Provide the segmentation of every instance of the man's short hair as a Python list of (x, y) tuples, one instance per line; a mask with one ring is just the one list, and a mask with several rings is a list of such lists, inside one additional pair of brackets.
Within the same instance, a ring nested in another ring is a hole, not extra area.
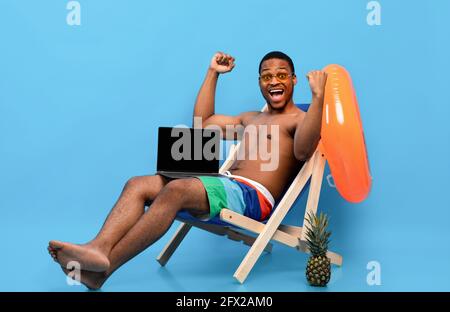
[(289, 56), (282, 52), (278, 51), (273, 51), (268, 53), (267, 53), (262, 59), (259, 65), (259, 73), (261, 73), (261, 67), (263, 62), (270, 59), (281, 59), (287, 61), (289, 65), (291, 68), (293, 74), (295, 74), (295, 72), (294, 65), (292, 60)]

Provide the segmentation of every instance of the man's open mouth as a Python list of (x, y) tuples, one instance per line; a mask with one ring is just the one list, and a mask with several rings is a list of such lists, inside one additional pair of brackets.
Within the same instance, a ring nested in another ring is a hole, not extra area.
[(284, 91), (283, 89), (279, 88), (276, 88), (269, 90), (269, 94), (272, 100), (275, 102), (281, 101), (283, 97)]

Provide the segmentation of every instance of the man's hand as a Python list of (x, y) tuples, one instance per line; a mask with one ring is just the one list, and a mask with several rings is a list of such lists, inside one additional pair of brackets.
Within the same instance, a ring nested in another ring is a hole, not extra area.
[(210, 69), (211, 69), (218, 73), (223, 73), (230, 72), (234, 67), (235, 66), (234, 61), (235, 60), (231, 55), (220, 52), (217, 52), (213, 57), (210, 64)]
[(296, 159), (304, 161), (310, 158), (316, 149), (320, 138), (325, 88), (327, 77), (327, 73), (323, 71), (318, 70), (316, 71), (312, 71), (307, 74), (307, 78), (312, 92), (312, 101), (307, 113), (300, 123), (298, 123), (295, 133), (294, 140), (294, 155)]
[(327, 73), (323, 71), (319, 70), (315, 70), (317, 71), (312, 71), (307, 74), (307, 79), (309, 80), (309, 84), (312, 92), (313, 97), (323, 97), (325, 92), (325, 88), (327, 77)]

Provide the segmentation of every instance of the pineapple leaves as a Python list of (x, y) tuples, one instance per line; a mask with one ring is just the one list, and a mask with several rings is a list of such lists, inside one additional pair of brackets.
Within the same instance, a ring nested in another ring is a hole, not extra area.
[(306, 242), (309, 249), (313, 255), (321, 256), (326, 254), (330, 240), (331, 232), (326, 230), (329, 224), (329, 219), (326, 214), (322, 213), (318, 216), (308, 211), (306, 218), (307, 224), (304, 225), (305, 230)]

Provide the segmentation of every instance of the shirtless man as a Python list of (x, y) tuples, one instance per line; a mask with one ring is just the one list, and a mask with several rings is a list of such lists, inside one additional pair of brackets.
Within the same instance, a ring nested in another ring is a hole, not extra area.
[[(171, 180), (159, 175), (134, 177), (127, 182), (119, 198), (96, 237), (88, 243), (82, 245), (50, 240), (48, 250), (53, 259), (62, 267), (64, 273), (68, 274), (67, 264), (72, 261), (79, 262), (81, 269), (81, 282), (90, 289), (99, 289), (114, 271), (147, 248), (164, 235), (170, 227), (179, 211), (183, 209), (194, 215), (217, 215), (225, 204), (220, 200), (227, 200), (235, 204), (236, 208), (228, 207), (256, 219), (263, 219), (267, 217), (275, 202), (281, 195), (293, 176), (316, 149), (320, 136), (324, 92), (327, 76), (323, 71), (311, 71), (307, 76), (312, 94), (312, 102), (306, 114), (294, 105), (292, 92), (297, 81), (292, 60), (282, 52), (270, 52), (261, 61), (259, 69), (259, 84), (262, 94), (268, 105), (267, 112), (246, 112), (236, 116), (215, 115), (214, 103), (216, 87), (219, 75), (229, 72), (235, 67), (234, 58), (227, 54), (218, 52), (213, 57), (195, 103), (194, 117), (202, 117), (202, 126), (217, 125), (226, 133), (226, 126), (278, 126), (278, 137), (272, 137), (270, 131), (265, 134), (268, 140), (276, 140), (279, 157), (278, 165), (270, 170), (261, 170), (261, 165), (264, 161), (259, 156), (255, 159), (239, 158), (233, 164), (226, 177), (196, 177)], [(244, 143), (246, 156), (254, 147)], [(225, 199), (218, 196), (221, 192), (229, 196)], [(238, 136), (237, 130), (232, 136)]]

